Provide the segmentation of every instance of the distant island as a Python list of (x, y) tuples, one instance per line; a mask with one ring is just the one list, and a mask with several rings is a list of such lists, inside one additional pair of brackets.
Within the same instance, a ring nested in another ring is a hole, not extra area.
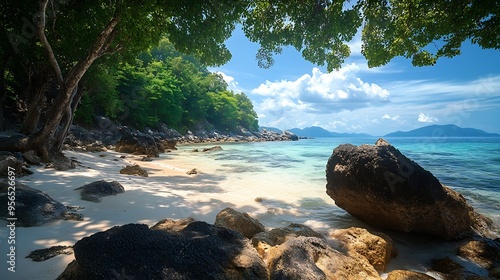
[(489, 133), (482, 130), (471, 128), (462, 128), (455, 125), (450, 124), (446, 125), (431, 125), (405, 132), (399, 131), (387, 134), (383, 137), (500, 137), (500, 134), (494, 133)]
[[(500, 134), (494, 133), (489, 133), (482, 130), (471, 128), (464, 128), (451, 124), (445, 125), (432, 125), (426, 126), (406, 132), (398, 131), (387, 134), (381, 137), (500, 137)], [(301, 129), (299, 128), (294, 128), (285, 130), (295, 134), (300, 137), (316, 138), (317, 137), (375, 137), (365, 133), (341, 133), (329, 131), (319, 126), (312, 126)], [(273, 127), (260, 127), (261, 132), (263, 129), (278, 133), (283, 133), (283, 130)]]
[[(374, 137), (370, 135), (362, 133), (342, 133), (332, 132), (325, 129), (321, 127), (315, 126), (310, 126), (312, 127), (307, 127), (303, 129), (295, 128), (285, 130), (295, 134), (300, 137), (308, 137), (312, 138), (319, 137)], [(272, 127), (260, 127), (261, 131), (263, 129), (279, 133), (283, 132), (280, 129)]]

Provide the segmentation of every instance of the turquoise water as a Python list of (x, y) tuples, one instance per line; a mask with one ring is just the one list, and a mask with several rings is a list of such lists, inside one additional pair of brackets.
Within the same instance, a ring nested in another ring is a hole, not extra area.
[[(214, 195), (222, 201), (238, 201), (239, 209), (248, 212), (269, 228), (285, 226), (292, 222), (305, 224), (323, 232), (330, 232), (336, 229), (358, 226), (373, 230), (377, 230), (350, 215), (335, 205), (333, 200), (326, 195), (326, 183), (325, 172), (326, 164), (334, 148), (341, 144), (348, 143), (357, 145), (364, 144), (374, 144), (377, 138), (319, 138), (302, 140), (295, 142), (273, 142), (221, 144), (223, 151), (208, 153), (194, 153), (189, 150), (215, 145), (180, 146), (180, 152), (168, 156), (181, 157), (183, 161), (190, 161), (203, 172), (220, 176), (219, 185), (223, 191)], [(435, 175), (444, 184), (460, 192), (477, 211), (489, 217), (499, 226), (500, 222), (500, 138), (386, 138), (389, 142), (407, 156)], [(389, 270), (403, 268), (426, 272), (429, 267), (431, 259), (449, 256), (455, 258), (456, 244), (425, 237), (385, 231), (394, 239), (400, 255), (391, 261)], [(254, 202), (254, 197), (262, 197), (262, 203)], [(477, 273), (488, 275), (485, 270)]]
[[(273, 227), (285, 225), (289, 222), (300, 222), (315, 221), (318, 226), (326, 229), (340, 228), (361, 223), (334, 205), (333, 201), (325, 194), (326, 188), (325, 167), (334, 148), (341, 144), (348, 143), (357, 145), (364, 144), (374, 144), (377, 138), (318, 138), (289, 142), (232, 143), (222, 145), (223, 151), (211, 153), (183, 153), (182, 157), (203, 158), (203, 165), (198, 169), (224, 176), (223, 188), (237, 195), (240, 190), (252, 188), (254, 197), (263, 197), (263, 204), (268, 209), (267, 213), (257, 213)], [(462, 193), (475, 209), (500, 223), (500, 138), (388, 138), (387, 140), (404, 154), (431, 172), (444, 184)], [(181, 146), (186, 152), (193, 148), (206, 146)], [(282, 214), (272, 218), (268, 214), (274, 210)]]

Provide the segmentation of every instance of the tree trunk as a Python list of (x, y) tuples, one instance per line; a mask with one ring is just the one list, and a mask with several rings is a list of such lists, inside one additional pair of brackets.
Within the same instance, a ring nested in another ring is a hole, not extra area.
[(74, 100), (69, 105), (66, 110), (66, 112), (64, 118), (64, 122), (63, 129), (59, 132), (55, 138), (53, 146), (55, 150), (54, 152), (57, 152), (62, 151), (63, 145), (64, 140), (69, 132), (71, 126), (73, 122), (74, 117), (74, 113), (78, 104), (79, 103), (84, 91), (80, 88), (78, 86), (75, 88), (76, 94), (74, 94)]

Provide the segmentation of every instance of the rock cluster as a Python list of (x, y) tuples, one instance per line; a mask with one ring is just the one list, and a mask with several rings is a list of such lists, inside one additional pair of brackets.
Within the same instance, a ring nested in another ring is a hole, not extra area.
[[(387, 234), (370, 232), (365, 229), (352, 227), (335, 231), (329, 236), (321, 234), (304, 225), (292, 224), (286, 227), (264, 231), (262, 224), (245, 213), (239, 212), (231, 208), (226, 208), (217, 215), (215, 226), (189, 218), (181, 220), (163, 219), (149, 229), (146, 225), (132, 224), (118, 226), (82, 239), (73, 246), (75, 259), (57, 279), (249, 279), (382, 279), (378, 274), (385, 272), (391, 259), (397, 255), (392, 239)], [(494, 243), (469, 242), (460, 247), (461, 257), (472, 259), (484, 268), (492, 268), (489, 275), (494, 278), (499, 260), (500, 251), (499, 240)], [(484, 279), (473, 273), (449, 258), (434, 261), (433, 275), (439, 274), (444, 279)], [(412, 279), (433, 280), (432, 276), (417, 271), (395, 270), (387, 273), (387, 280)]]
[(119, 152), (141, 154), (154, 157), (161, 153), (176, 149), (176, 143), (233, 142), (250, 142), (273, 141), (295, 141), (299, 139), (295, 134), (287, 131), (280, 133), (264, 130), (260, 132), (249, 131), (241, 127), (232, 132), (223, 132), (215, 130), (209, 123), (203, 123), (195, 125), (192, 130), (183, 135), (173, 129), (169, 128), (164, 124), (160, 124), (155, 128), (146, 128), (141, 131), (118, 124), (105, 117), (96, 117), (93, 125), (90, 129), (86, 129), (77, 125), (72, 125), (70, 131), (65, 141), (65, 148), (79, 151), (98, 152), (114, 149)]
[(333, 153), (328, 162), (326, 171), (327, 181), (327, 193), (335, 202), (338, 206), (369, 224), (382, 228), (408, 232), (417, 232), (435, 235), (447, 240), (460, 239), (473, 233), (471, 228), (477, 220), (477, 215), (462, 195), (451, 189), (442, 185), (432, 174), (413, 161), (409, 159), (398, 150), (383, 139), (379, 139), (375, 146), (367, 145), (356, 146), (349, 144), (341, 145), (334, 149)]

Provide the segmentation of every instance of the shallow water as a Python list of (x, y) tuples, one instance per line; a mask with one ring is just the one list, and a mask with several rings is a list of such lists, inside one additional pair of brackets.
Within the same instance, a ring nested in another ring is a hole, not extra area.
[[(222, 179), (219, 183), (221, 200), (237, 201), (249, 207), (244, 208), (269, 228), (285, 226), (292, 222), (305, 224), (320, 231), (329, 232), (335, 229), (359, 226), (375, 230), (336, 206), (331, 198), (326, 195), (325, 167), (333, 149), (342, 143), (361, 144), (374, 144), (377, 138), (320, 138), (302, 140), (294, 142), (233, 143), (221, 144), (223, 151), (205, 153), (190, 152), (194, 148), (201, 148), (214, 145), (198, 145), (180, 146), (178, 152), (161, 156), (167, 158), (177, 157), (205, 173), (220, 175)], [(474, 208), (500, 224), (500, 138), (388, 138), (387, 140), (404, 154), (431, 172), (444, 184), (462, 193)], [(391, 268), (404, 268), (425, 271), (430, 265), (430, 259), (454, 255), (456, 244), (436, 241), (432, 238), (388, 232), (395, 240), (401, 255), (391, 262)], [(257, 197), (261, 197), (263, 202), (259, 203), (253, 201)]]

